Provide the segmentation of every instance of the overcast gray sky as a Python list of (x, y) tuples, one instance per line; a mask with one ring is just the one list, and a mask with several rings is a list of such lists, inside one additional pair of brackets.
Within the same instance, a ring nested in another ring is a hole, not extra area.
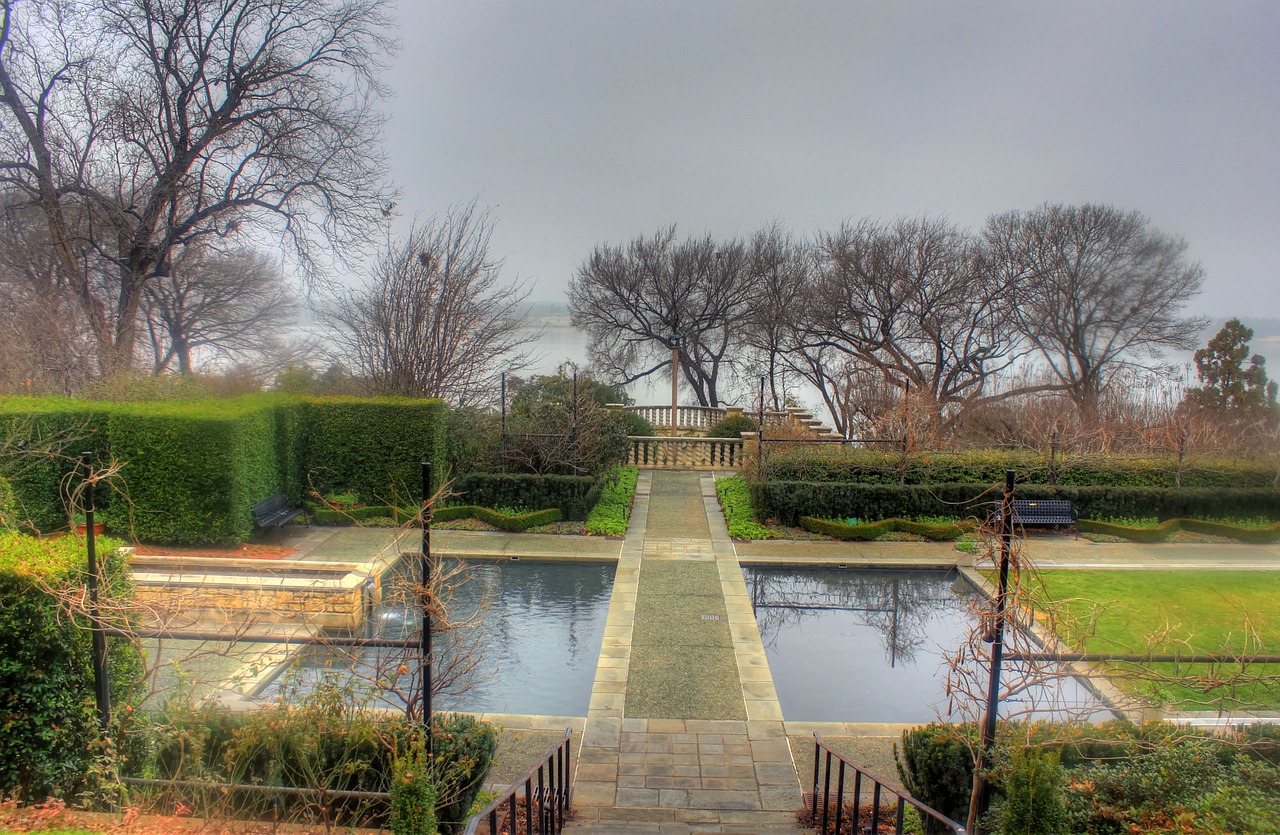
[(536, 282), (534, 298), (562, 300), (569, 276), (596, 243), (622, 241), (675, 221), (684, 233), (743, 234), (774, 220), (803, 235), (847, 218), (930, 213), (976, 228), (992, 213), (1053, 202), (1104, 202), (1144, 212), (1161, 230), (1185, 237), (1208, 273), (1198, 310), (1211, 315), (1280, 316), (1280, 2), (817, 2), (563, 2), (399, 1), (401, 52), (388, 79), (395, 89), (387, 138), (402, 213), (429, 215), (474, 198), (496, 210), (495, 248), (511, 274)]

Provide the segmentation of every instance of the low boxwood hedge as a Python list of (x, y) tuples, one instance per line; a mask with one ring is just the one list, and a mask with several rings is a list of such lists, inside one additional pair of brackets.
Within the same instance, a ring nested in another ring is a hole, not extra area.
[(1184, 518), (1167, 519), (1154, 527), (1136, 527), (1096, 520), (1082, 519), (1078, 522), (1079, 531), (1120, 537), (1142, 543), (1166, 542), (1181, 530), (1233, 539), (1250, 543), (1268, 543), (1280, 540), (1280, 522), (1264, 527), (1246, 527), (1223, 522)]
[(977, 528), (977, 522), (972, 520), (958, 520), (954, 523), (937, 525), (899, 518), (891, 518), (863, 524), (849, 524), (837, 521), (802, 516), (800, 526), (806, 530), (846, 541), (870, 541), (889, 533), (900, 531), (920, 536), (933, 541), (953, 540)]
[[(554, 523), (563, 519), (559, 508), (552, 508), (526, 513), (510, 515), (488, 508), (471, 505), (457, 505), (436, 509), (432, 515), (434, 521), (443, 522), (466, 518), (476, 518), (507, 532), (521, 532), (537, 526)], [(309, 512), (318, 525), (346, 526), (372, 519), (389, 519), (396, 524), (403, 524), (416, 516), (416, 511), (388, 506), (364, 506), (339, 510), (330, 508), (314, 507)]]

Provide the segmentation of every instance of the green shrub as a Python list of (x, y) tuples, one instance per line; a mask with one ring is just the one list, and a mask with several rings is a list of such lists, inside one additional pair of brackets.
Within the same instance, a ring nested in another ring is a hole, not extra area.
[(437, 793), (431, 777), (431, 761), (428, 757), (424, 746), (420, 742), (414, 744), (410, 751), (399, 755), (394, 764), (391, 788), (390, 817), (391, 829), (394, 835), (434, 835), (438, 832), (436, 816)]
[(707, 431), (706, 436), (713, 438), (740, 438), (742, 432), (756, 432), (756, 422), (744, 414), (736, 414), (724, 418), (712, 425)]
[[(0, 793), (34, 801), (51, 794), (70, 799), (89, 786), (95, 758), (103, 752), (98, 730), (91, 660), (91, 636), (84, 616), (70, 616), (57, 595), (61, 592), (77, 592), (84, 586), (87, 563), (82, 541), (72, 537), (42, 539), (0, 532), (0, 729)], [(108, 667), (112, 701), (118, 712), (132, 704), (137, 696), (143, 666), (137, 651), (124, 640), (108, 640)], [(103, 600), (127, 600), (132, 590), (119, 542), (100, 538), (97, 543), (103, 571)]]
[(744, 540), (755, 540), (773, 538), (774, 534), (757, 521), (753, 508), (751, 495), (745, 480), (740, 477), (718, 478), (715, 483), (717, 492), (725, 518), (729, 535), (734, 538)]
[(583, 521), (601, 496), (601, 486), (598, 479), (584, 476), (472, 473), (457, 477), (452, 484), (453, 499), (460, 503), (490, 508), (505, 507), (535, 509), (558, 508), (565, 520)]
[(608, 536), (625, 536), (630, 515), (638, 477), (638, 470), (633, 467), (615, 467), (606, 475), (600, 498), (587, 517), (587, 530), (590, 534)]
[(967, 815), (973, 782), (974, 762), (971, 752), (976, 743), (976, 727), (969, 725), (931, 724), (903, 731), (901, 747), (894, 745), (894, 753), (898, 772), (907, 791), (923, 803), (954, 820), (964, 820)]
[(638, 413), (629, 411), (620, 412), (622, 422), (628, 436), (654, 437), (655, 433), (655, 428), (652, 423)]
[(438, 485), (445, 456), (445, 405), (438, 399), (326, 397), (307, 399), (307, 464), (315, 489), (323, 494), (333, 491), (353, 491), (369, 502), (400, 505), (418, 501), (421, 495), (421, 461), (434, 461)]
[(446, 464), (448, 473), (454, 477), (467, 473), (492, 471), (500, 468), (500, 417), (491, 412), (478, 408), (471, 407), (458, 409), (449, 409), (446, 414)]
[(1011, 768), (1003, 784), (1005, 798), (1000, 810), (999, 823), (1001, 835), (1055, 835), (1068, 832), (1068, 817), (1061, 793), (1064, 774), (1057, 754), (1023, 746), (1013, 751)]
[(465, 714), (438, 714), (433, 721), (434, 766), (433, 782), (438, 792), (436, 810), (441, 830), (446, 833), (460, 833), (491, 766), (497, 745), (498, 733), (492, 725)]

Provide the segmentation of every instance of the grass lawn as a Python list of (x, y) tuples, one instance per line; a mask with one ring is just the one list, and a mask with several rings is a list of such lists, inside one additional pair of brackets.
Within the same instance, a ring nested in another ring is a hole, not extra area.
[[(1112, 571), (1044, 570), (1039, 573), (1035, 596), (1065, 614), (1064, 639), (1081, 650), (1098, 653), (1218, 654), (1280, 654), (1280, 572), (1250, 571)], [(1144, 681), (1125, 676), (1121, 667), (1109, 668), (1117, 685), (1173, 707), (1187, 710), (1248, 707), (1280, 708), (1280, 665), (1248, 665), (1246, 675), (1241, 663), (1216, 665), (1158, 664), (1148, 667), (1159, 675), (1180, 678), (1179, 683)], [(1256, 681), (1259, 675), (1275, 676), (1273, 681)]]

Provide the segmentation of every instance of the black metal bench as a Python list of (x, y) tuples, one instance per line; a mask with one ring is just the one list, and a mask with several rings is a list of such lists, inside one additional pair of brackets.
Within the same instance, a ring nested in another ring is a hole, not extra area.
[(291, 508), (282, 493), (274, 493), (254, 505), (253, 510), (255, 524), (259, 527), (278, 527), (282, 526), (303, 512), (301, 508)]
[[(1066, 529), (1075, 530), (1078, 522), (1078, 514), (1068, 499), (1016, 499), (1011, 502), (1014, 525), (1023, 528), (1046, 528), (1056, 530)], [(1002, 502), (993, 502), (994, 509), (992, 516), (993, 523), (998, 526), (1002, 519)]]

